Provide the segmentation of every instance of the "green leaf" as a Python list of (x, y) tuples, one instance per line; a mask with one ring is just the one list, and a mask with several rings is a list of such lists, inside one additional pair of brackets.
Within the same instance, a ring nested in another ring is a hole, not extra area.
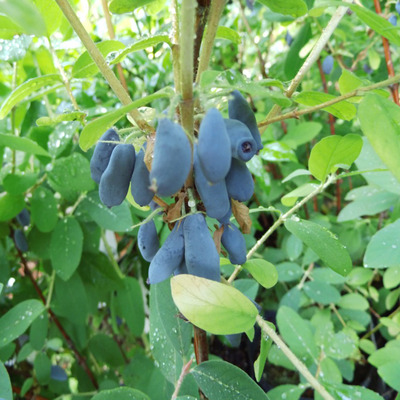
[(124, 359), (120, 349), (115, 341), (110, 337), (102, 333), (98, 333), (89, 340), (88, 348), (93, 354), (97, 361), (111, 366), (113, 367), (117, 367), (124, 364)]
[(40, 315), (44, 309), (43, 303), (38, 300), (33, 299), (31, 300), (26, 300), (19, 303), (4, 314), (0, 319), (0, 330), (1, 334), (0, 343), (0, 347), (3, 347), (17, 338), (25, 332), (38, 315)]
[(204, 362), (193, 368), (191, 372), (200, 388), (209, 400), (221, 400), (225, 399), (246, 400), (267, 400), (268, 398), (264, 392), (246, 373), (239, 368), (225, 361), (219, 361), (215, 360)]
[[(308, 42), (312, 35), (311, 27), (309, 23), (305, 22), (302, 27), (296, 36), (287, 54), (284, 66), (284, 73), (287, 79), (290, 80), (294, 78), (297, 73), (304, 62), (304, 59), (300, 57), (300, 52), (303, 47)], [(279, 4), (278, 2), (274, 1), (275, 4)]]
[(328, 305), (331, 303), (337, 303), (340, 298), (340, 292), (333, 286), (327, 283), (319, 281), (310, 281), (305, 283), (304, 287), (304, 291), (307, 295), (309, 297), (316, 302), (324, 305)]
[(400, 391), (400, 362), (398, 361), (394, 362), (386, 363), (378, 368), (378, 373), (385, 382), (390, 386), (397, 391)]
[(299, 197), (305, 197), (312, 193), (314, 191), (319, 188), (319, 185), (314, 183), (306, 183), (288, 193), (281, 198), (281, 200), (282, 204), (288, 207), (292, 207), (296, 202)]
[(364, 387), (360, 386), (353, 386), (342, 384), (334, 384), (336, 385), (328, 384), (323, 385), (328, 389), (328, 392), (332, 394), (335, 399), (340, 399), (363, 400), (385, 400), (380, 395)]
[(43, 347), (47, 338), (48, 328), (49, 323), (47, 311), (45, 311), (34, 320), (30, 328), (29, 341), (35, 350), (40, 351)]
[[(353, 73), (352, 72), (347, 70), (348, 69), (343, 69), (340, 77), (338, 82), (339, 84), (339, 88), (341, 95), (351, 92), (360, 87), (363, 86), (363, 80), (358, 77)], [(359, 96), (348, 99), (349, 102), (359, 102), (361, 98), (361, 97), (360, 98)]]
[(277, 316), (277, 323), (280, 333), (285, 341), (297, 356), (306, 358), (307, 363), (317, 362), (319, 352), (317, 348), (310, 328), (306, 321), (301, 318), (294, 310), (286, 306), (281, 306), (278, 311)]
[(242, 41), (240, 36), (238, 32), (230, 28), (223, 26), (218, 26), (218, 28), (216, 34), (216, 38), (229, 40), (235, 44), (239, 45)]
[(7, 193), (0, 193), (0, 221), (7, 221), (13, 218), (19, 214), (25, 206), (25, 201), (23, 195), (14, 195)]
[(279, 264), (276, 266), (278, 273), (280, 283), (281, 282), (290, 282), (298, 280), (303, 274), (303, 271), (299, 265), (293, 262), (284, 262)]
[(83, 129), (80, 136), (79, 143), (83, 151), (87, 151), (91, 146), (95, 145), (104, 132), (111, 127), (128, 112), (136, 108), (146, 105), (154, 100), (161, 98), (167, 98), (173, 96), (174, 92), (172, 88), (167, 87), (153, 94), (134, 101), (128, 105), (108, 113), (88, 123)]
[(306, 14), (308, 10), (306, 3), (302, 0), (281, 0), (277, 2), (276, 0), (257, 0), (261, 3), (267, 6), (271, 11), (285, 15), (289, 15), (296, 18), (302, 16)]
[(160, 34), (141, 39), (137, 41), (128, 47), (120, 51), (116, 54), (114, 59), (110, 62), (110, 66), (111, 65), (119, 63), (130, 53), (146, 49), (146, 48), (153, 47), (161, 43), (167, 43), (172, 48), (172, 44), (168, 35), (166, 34)]
[[(0, 109), (0, 120), (5, 118), (14, 106), (26, 99), (30, 95), (36, 92), (40, 89), (46, 86), (53, 85), (56, 83), (61, 83), (62, 81), (60, 74), (51, 74), (29, 79), (13, 90), (3, 103)], [(47, 153), (41, 148), (44, 153), (41, 155), (47, 155)]]
[(114, 389), (108, 390), (104, 390), (93, 396), (91, 400), (116, 400), (114, 399), (123, 400), (151, 400), (147, 395), (140, 391), (132, 388), (124, 387), (120, 387)]
[[(323, 103), (330, 101), (336, 98), (336, 96), (329, 94), (321, 92), (307, 91), (303, 91), (293, 98), (297, 103), (308, 106), (316, 106)], [(334, 104), (323, 108), (322, 110), (324, 110), (330, 113), (336, 117), (345, 120), (350, 121), (356, 116), (357, 110), (355, 106), (349, 102), (345, 100)]]
[(346, 169), (350, 168), (351, 164), (356, 160), (360, 153), (363, 145), (362, 139), (359, 135), (353, 134), (349, 134), (345, 136), (334, 135), (326, 137), (317, 143), (312, 149), (309, 160), (309, 170), (314, 176), (323, 183), (328, 175), (335, 172), (338, 168), (342, 168)]
[(57, 276), (55, 280), (55, 292), (52, 307), (56, 314), (65, 318), (77, 325), (85, 325), (88, 312), (88, 296), (85, 290), (85, 287), (81, 278), (78, 273), (74, 273), (67, 281), (65, 281)]
[(49, 126), (56, 125), (62, 122), (77, 121), (83, 122), (87, 114), (83, 112), (77, 111), (73, 111), (75, 112), (70, 112), (56, 115), (52, 118), (48, 117), (41, 117), (36, 120), (36, 125), (39, 126)]
[(369, 282), (372, 278), (374, 274), (373, 270), (364, 268), (362, 267), (355, 267), (348, 276), (347, 279), (347, 284), (354, 286), (360, 286), (365, 284)]
[(54, 161), (52, 169), (48, 173), (49, 183), (54, 190), (60, 193), (63, 197), (70, 198), (74, 198), (75, 195), (94, 189), (95, 185), (94, 181), (91, 179), (90, 170), (90, 165), (89, 160), (79, 153), (76, 152), (69, 156), (60, 158)]
[(9, 174), (4, 177), (3, 182), (4, 189), (9, 193), (13, 195), (16, 195), (24, 193), (26, 191), (36, 183), (38, 175), (31, 173), (26, 173), (24, 174)]
[[(386, 270), (383, 276), (383, 280), (384, 286), (385, 288), (390, 289), (397, 287), (400, 283), (400, 265), (396, 267), (391, 267)], [(368, 270), (371, 271), (372, 274), (372, 270)]]
[(34, 192), (31, 201), (31, 213), (32, 223), (35, 224), (38, 230), (45, 233), (47, 232), (51, 232), (57, 224), (58, 218), (57, 202), (55, 198), (53, 193), (48, 189), (44, 187), (40, 186)]
[(171, 286), (169, 280), (157, 284), (151, 285), (150, 292), (150, 344), (152, 347), (152, 354), (155, 359), (162, 367), (160, 370), (169, 381), (174, 384), (179, 376), (183, 365), (183, 358), (187, 356), (190, 348), (192, 333), (192, 327), (181, 319), (177, 317), (178, 311), (173, 301), (171, 293)]
[(43, 36), (46, 34), (45, 23), (40, 13), (36, 7), (28, 0), (0, 0), (0, 12), (6, 15), (10, 18), (23, 29), (24, 33), (31, 34), (38, 36)]
[(285, 227), (292, 233), (298, 237), (318, 255), (322, 261), (324, 261), (329, 268), (341, 275), (346, 276), (350, 273), (352, 266), (352, 261), (346, 249), (330, 231), (320, 225), (310, 221), (302, 220), (296, 218), (292, 218), (285, 221)]
[(264, 148), (260, 151), (260, 155), (262, 159), (273, 162), (290, 161), (297, 162), (296, 156), (293, 150), (286, 144), (282, 142), (270, 142), (264, 146)]
[(268, 397), (272, 400), (280, 400), (284, 399), (289, 400), (298, 400), (303, 392), (304, 392), (305, 388), (303, 387), (290, 384), (283, 384), (285, 385), (280, 385), (276, 387), (268, 392)]
[[(254, 372), (257, 383), (261, 380), (264, 369), (268, 354), (273, 343), (271, 338), (263, 333), (261, 334), (260, 343), (260, 352), (258, 357), (254, 363)], [(267, 324), (274, 330), (276, 330), (274, 325), (273, 324), (266, 321)]]
[(368, 359), (368, 362), (374, 366), (378, 368), (388, 363), (390, 363), (397, 362), (400, 358), (400, 347), (387, 344), (384, 348), (379, 349), (372, 354)]
[(171, 288), (173, 300), (182, 314), (191, 322), (195, 325), (211, 333), (218, 334), (229, 334), (240, 333), (248, 330), (253, 327), (258, 311), (252, 302), (238, 290), (233, 287), (217, 282), (191, 275), (182, 274), (176, 276), (171, 279)]
[[(81, 79), (90, 77), (96, 74), (99, 70), (96, 64), (91, 57), (87, 51), (84, 51), (75, 62), (72, 71), (72, 75), (74, 78)], [(125, 49), (126, 46), (122, 43), (116, 40), (106, 40), (95, 44), (96, 46), (105, 59), (111, 52), (115, 52), (120, 50)]]
[(52, 0), (34, 0), (34, 2), (45, 22), (48, 37), (57, 30), (61, 24), (63, 16), (62, 12), (59, 6)]
[(93, 220), (102, 228), (118, 232), (125, 232), (131, 230), (133, 224), (132, 217), (128, 204), (124, 201), (121, 205), (110, 208), (101, 203), (99, 196), (98, 191), (93, 191), (87, 195), (80, 205), (79, 210), (88, 213)]
[(120, 14), (127, 13), (131, 12), (137, 8), (144, 6), (153, 2), (155, 0), (112, 0), (109, 6), (110, 11), (115, 14)]
[(13, 400), (13, 397), (11, 384), (9, 376), (6, 368), (4, 367), (3, 363), (0, 363), (0, 399), (5, 400)]
[(368, 302), (361, 294), (357, 293), (348, 293), (350, 294), (343, 295), (337, 303), (338, 306), (346, 309), (357, 310), (367, 310), (369, 306)]
[(367, 246), (364, 258), (364, 267), (369, 268), (386, 268), (400, 266), (400, 218), (395, 222), (388, 225), (376, 233), (371, 239)]
[(364, 97), (359, 106), (358, 115), (363, 133), (368, 139), (377, 154), (384, 163), (400, 182), (400, 130), (399, 126), (400, 122), (400, 110), (398, 106), (388, 99), (385, 99), (375, 94), (369, 94)]
[(246, 261), (242, 268), (248, 270), (255, 280), (260, 284), (267, 289), (271, 288), (271, 287), (275, 286), (278, 280), (278, 272), (273, 264), (263, 259), (254, 259)]
[(23, 33), (23, 28), (14, 23), (11, 19), (4, 15), (0, 15), (0, 39), (4, 39), (8, 40), (12, 39), (15, 35), (19, 35)]
[(282, 137), (280, 141), (286, 144), (293, 149), (295, 149), (301, 145), (309, 142), (317, 136), (321, 131), (323, 127), (321, 123), (315, 122), (303, 122), (299, 124), (292, 127), (288, 130), (287, 134)]
[(46, 156), (50, 156), (45, 149), (44, 149), (35, 142), (28, 138), (24, 137), (19, 137), (7, 134), (0, 133), (0, 146), (10, 147), (12, 150), (16, 150), (25, 152), (31, 154)]
[(78, 266), (81, 258), (83, 243), (83, 235), (81, 227), (75, 218), (71, 217), (67, 217), (58, 221), (58, 222), (53, 232), (50, 245), (50, 257), (53, 268), (62, 279), (66, 281), (71, 277)]
[(138, 280), (132, 277), (125, 277), (124, 282), (123, 280), (124, 287), (117, 290), (117, 296), (116, 300), (120, 318), (123, 317), (133, 335), (140, 337), (144, 329), (145, 317), (142, 293), (142, 291)]
[(41, 385), (45, 385), (49, 383), (50, 379), (51, 367), (51, 362), (47, 355), (45, 353), (39, 352), (36, 356), (34, 362), (34, 369), (36, 377), (38, 381)]

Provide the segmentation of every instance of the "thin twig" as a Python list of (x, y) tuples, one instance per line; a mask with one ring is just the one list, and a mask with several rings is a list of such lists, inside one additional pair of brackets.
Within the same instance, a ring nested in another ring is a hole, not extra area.
[[(58, 5), (87, 50), (89, 54), (95, 63), (115, 94), (119, 99), (123, 105), (127, 105), (132, 102), (131, 98), (115, 75), (94, 43), (91, 38), (67, 0), (56, 0)], [(154, 130), (143, 118), (138, 110), (134, 109), (129, 113), (141, 130), (148, 132), (154, 132)]]
[(172, 395), (171, 400), (175, 400), (178, 397), (179, 391), (182, 385), (184, 379), (186, 375), (190, 372), (190, 368), (193, 361), (191, 358), (188, 363), (187, 363), (183, 366), (178, 380), (175, 386), (175, 389)]
[(257, 315), (256, 320), (262, 331), (271, 338), (271, 339), (282, 351), (285, 355), (292, 363), (297, 369), (306, 379), (315, 390), (320, 394), (323, 399), (328, 400), (334, 400), (334, 399), (321, 384), (309, 371), (305, 365), (299, 360), (286, 344), (273, 329), (267, 323), (260, 315)]

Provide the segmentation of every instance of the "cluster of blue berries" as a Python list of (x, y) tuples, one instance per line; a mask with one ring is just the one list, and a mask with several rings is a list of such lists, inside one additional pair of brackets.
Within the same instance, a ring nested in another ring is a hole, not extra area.
[[(127, 194), (130, 185), (133, 199), (141, 206), (157, 204), (152, 201), (154, 197), (170, 197), (185, 189), (185, 184), (193, 167), (194, 181), (193, 196), (198, 198), (198, 212), (185, 214), (175, 222), (172, 230), (161, 248), (156, 228), (153, 220), (141, 225), (138, 234), (138, 247), (144, 259), (150, 262), (148, 279), (149, 283), (159, 283), (173, 274), (187, 273), (217, 281), (220, 281), (220, 264), (219, 253), (209, 230), (204, 213), (210, 217), (218, 220), (223, 231), (221, 241), (229, 255), (230, 261), (234, 264), (243, 264), (246, 260), (246, 249), (245, 240), (239, 229), (230, 222), (232, 214), (231, 199), (241, 202), (249, 201), (254, 191), (254, 182), (246, 164), (262, 147), (261, 139), (254, 114), (246, 100), (238, 91), (233, 91), (228, 104), (229, 119), (225, 119), (215, 107), (207, 111), (200, 125), (197, 139), (192, 145), (181, 126), (166, 118), (159, 120), (155, 137), (150, 169), (145, 162), (145, 145), (137, 154), (132, 144), (122, 144), (118, 135), (114, 130), (108, 130), (97, 144), (91, 160), (91, 173), (94, 180), (99, 183), (100, 200), (109, 207), (121, 204)], [(186, 210), (190, 208), (186, 197)]]

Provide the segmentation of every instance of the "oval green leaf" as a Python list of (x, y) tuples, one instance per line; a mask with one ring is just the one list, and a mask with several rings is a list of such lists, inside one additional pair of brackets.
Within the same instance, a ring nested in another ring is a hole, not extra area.
[(61, 220), (59, 220), (52, 234), (50, 245), (50, 258), (54, 269), (61, 278), (66, 281), (71, 277), (78, 266), (81, 258), (83, 245), (83, 235), (81, 227), (75, 218), (68, 217)]
[(0, 196), (0, 221), (7, 221), (13, 218), (18, 215), (18, 214), (25, 206), (24, 195), (14, 195), (7, 193), (2, 193)]
[(298, 237), (318, 255), (322, 261), (324, 261), (329, 268), (341, 275), (346, 276), (350, 273), (352, 266), (352, 261), (346, 249), (330, 231), (320, 225), (310, 221), (302, 220), (297, 218), (293, 218), (285, 221), (285, 227), (292, 233)]
[(233, 287), (217, 282), (191, 275), (184, 274), (175, 276), (171, 280), (171, 288), (173, 300), (182, 314), (192, 323), (202, 329), (214, 334), (232, 334), (244, 332), (252, 328), (255, 322), (258, 311), (252, 302), (238, 290)]
[(241, 369), (225, 361), (214, 360), (203, 362), (192, 369), (191, 373), (202, 391), (209, 400), (233, 399), (238, 400), (267, 400), (268, 398), (262, 389)]
[(34, 141), (28, 138), (24, 137), (19, 137), (7, 134), (0, 133), (0, 146), (10, 147), (13, 150), (22, 151), (26, 153), (45, 156), (49, 156), (48, 152), (44, 149), (38, 144)]
[(16, 305), (0, 318), (0, 330), (1, 334), (0, 343), (0, 347), (3, 347), (17, 338), (24, 333), (31, 324), (44, 310), (44, 305), (38, 300), (32, 299), (23, 301)]
[(325, 137), (314, 146), (311, 152), (309, 160), (309, 169), (315, 178), (323, 182), (329, 174), (334, 173), (339, 168), (343, 168), (348, 169), (357, 158), (361, 151), (363, 143), (362, 139), (359, 135), (353, 134), (349, 134), (343, 137), (338, 135)]
[(9, 400), (13, 400), (12, 389), (10, 379), (7, 370), (4, 366), (3, 363), (0, 363), (0, 399)]
[(275, 266), (271, 263), (263, 259), (254, 259), (246, 261), (242, 268), (248, 270), (255, 280), (261, 285), (265, 288), (268, 289), (276, 285), (278, 278), (278, 273)]
[(32, 221), (36, 226), (39, 231), (46, 233), (52, 231), (57, 224), (58, 216), (57, 202), (55, 198), (53, 193), (48, 189), (44, 187), (38, 187), (34, 192), (32, 197), (31, 204), (31, 213)]
[(126, 387), (120, 387), (114, 389), (108, 390), (104, 390), (92, 397), (92, 400), (117, 400), (115, 399), (122, 400), (151, 400), (147, 395), (140, 391), (132, 388)]
[(306, 3), (302, 0), (282, 0), (278, 1), (274, 0), (257, 0), (261, 3), (267, 6), (271, 11), (285, 15), (289, 15), (294, 17), (298, 17), (302, 16), (306, 14), (308, 10)]

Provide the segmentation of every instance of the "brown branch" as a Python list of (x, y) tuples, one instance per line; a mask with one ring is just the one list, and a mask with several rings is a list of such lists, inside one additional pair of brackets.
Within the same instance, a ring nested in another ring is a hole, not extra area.
[[(97, 381), (89, 367), (84, 357), (79, 352), (71, 338), (65, 330), (56, 316), (50, 307), (47, 310), (53, 321), (57, 327), (64, 338), (68, 346), (74, 353), (79, 363), (89, 378), (94, 387), (97, 389), (99, 388)], [(26, 260), (22, 253), (15, 244), (16, 249), (22, 265), (24, 274), (29, 278), (34, 287), (34, 288), (44, 305), (46, 305), (46, 299), (41, 289), (32, 274), (29, 268)], [(12, 230), (11, 232), (12, 237), (14, 237)]]
[[(109, 36), (111, 40), (115, 39), (115, 34), (114, 27), (111, 20), (111, 16), (109, 10), (107, 2), (107, 0), (102, 0), (102, 6)], [(122, 65), (119, 62), (116, 66), (118, 74), (119, 80), (120, 80), (122, 85), (128, 93), (128, 88), (123, 71)]]
[[(388, 71), (388, 76), (391, 77), (395, 76), (395, 73), (392, 61), (390, 47), (388, 39), (382, 36), (382, 42), (384, 50), (385, 57), (387, 69)], [(389, 88), (391, 92), (393, 100), (397, 105), (400, 105), (399, 96), (399, 84), (397, 83), (395, 84), (394, 84)], [(374, 4), (376, 12), (379, 16), (382, 12), (379, 0), (374, 0)]]
[(206, 24), (208, 18), (211, 0), (197, 0), (196, 16), (195, 25), (195, 35), (193, 61), (194, 78), (196, 77), (197, 73), (201, 44)]

